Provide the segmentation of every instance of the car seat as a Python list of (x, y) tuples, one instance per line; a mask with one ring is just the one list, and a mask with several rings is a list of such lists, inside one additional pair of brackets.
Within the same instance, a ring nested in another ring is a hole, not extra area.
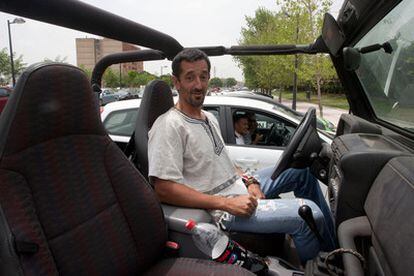
[(152, 188), (108, 136), (100, 120), (97, 97), (92, 91), (86, 75), (79, 69), (71, 65), (52, 63), (41, 63), (30, 67), (21, 75), (9, 102), (0, 118), (0, 275), (200, 275), (251, 275), (250, 272), (239, 267), (221, 264), (212, 261), (186, 258), (164, 258), (167, 230), (162, 210)]
[(364, 209), (366, 216), (355, 217), (344, 221), (338, 227), (338, 239), (341, 247), (351, 249), (351, 254), (343, 254), (343, 259), (345, 275), (411, 275), (412, 265), (414, 258), (413, 242), (414, 236), (413, 232), (414, 218), (412, 212), (414, 205), (414, 156), (399, 156), (389, 160), (379, 173), (370, 189), (364, 204)]

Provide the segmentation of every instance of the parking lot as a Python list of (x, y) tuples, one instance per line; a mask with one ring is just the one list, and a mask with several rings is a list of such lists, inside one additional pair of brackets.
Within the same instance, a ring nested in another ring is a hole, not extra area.
[[(328, 120), (331, 122), (336, 126), (337, 126), (340, 117), (342, 113), (348, 113), (348, 111), (346, 110), (324, 106), (323, 107), (323, 118)], [(305, 112), (307, 111), (309, 107), (315, 107), (317, 111), (317, 115), (319, 115), (319, 110), (318, 105), (310, 103), (304, 102), (297, 102), (297, 106), (296, 110), (301, 112)], [(282, 103), (287, 106), (290, 107), (292, 106), (292, 102), (289, 100), (282, 100)]]

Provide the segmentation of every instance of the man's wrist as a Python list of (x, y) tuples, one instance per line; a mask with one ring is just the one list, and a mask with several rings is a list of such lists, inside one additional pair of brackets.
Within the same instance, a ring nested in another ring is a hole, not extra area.
[(245, 185), (247, 188), (251, 185), (255, 184), (256, 185), (260, 185), (259, 181), (254, 177), (248, 174), (243, 174), (242, 176), (242, 180)]

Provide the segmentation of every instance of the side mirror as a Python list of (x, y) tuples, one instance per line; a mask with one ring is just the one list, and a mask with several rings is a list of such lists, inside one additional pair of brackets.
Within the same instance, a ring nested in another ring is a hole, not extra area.
[(338, 55), (340, 49), (345, 41), (345, 37), (337, 22), (334, 17), (330, 14), (325, 12), (322, 30), (322, 38), (329, 51), (331, 55), (336, 56)]

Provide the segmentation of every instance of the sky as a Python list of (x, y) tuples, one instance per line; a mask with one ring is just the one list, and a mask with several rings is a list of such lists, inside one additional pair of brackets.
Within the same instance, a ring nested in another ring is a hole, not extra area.
[[(82, 0), (84, 2), (116, 14), (170, 35), (180, 42), (184, 47), (207, 46), (222, 46), (229, 47), (237, 44), (241, 37), (241, 28), (246, 26), (245, 16), (252, 16), (260, 6), (277, 12), (278, 8), (275, 0), (194, 0), (150, 0)], [(72, 30), (24, 18), (27, 22), (23, 24), (12, 24), (11, 28), (13, 52), (19, 55), (23, 55), (23, 61), (29, 65), (36, 62), (43, 61), (46, 57), (53, 60), (57, 57), (66, 58), (66, 62), (76, 65), (76, 53), (75, 38), (96, 37), (90, 34)], [(231, 56), (211, 57), (212, 67), (212, 77), (218, 77), (222, 78), (233, 77), (241, 82), (243, 78), (242, 71), (233, 60)], [(6, 48), (9, 52), (9, 44), (7, 26), (7, 20), (11, 21), (17, 16), (0, 12), (0, 49)], [(144, 63), (144, 70), (154, 74), (159, 75), (162, 67), (163, 74), (171, 73), (170, 62), (166, 61), (153, 61)], [(336, 17), (341, 5), (342, 0), (335, 0), (330, 12)]]

